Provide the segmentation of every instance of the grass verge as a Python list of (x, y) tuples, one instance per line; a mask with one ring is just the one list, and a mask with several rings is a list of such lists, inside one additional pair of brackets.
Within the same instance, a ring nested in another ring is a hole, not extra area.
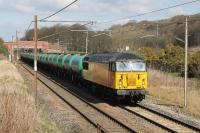
[(200, 80), (194, 79), (189, 79), (188, 82), (188, 106), (187, 108), (183, 108), (184, 98), (184, 78), (175, 76), (171, 74), (156, 70), (149, 69), (148, 71), (149, 79), (149, 90), (150, 94), (148, 98), (149, 98), (159, 104), (170, 105), (168, 106), (173, 106), (177, 107), (178, 110), (176, 111), (180, 111), (193, 116), (200, 118)]
[(34, 94), (30, 86), (30, 89), (25, 82), (25, 81), (19, 73), (16, 67), (7, 61), (5, 60), (0, 60), (0, 114), (0, 133), (36, 133), (34, 132), (41, 133), (49, 132), (52, 133), (58, 132), (57, 128), (58, 129), (56, 124), (52, 121), (46, 118), (44, 114), (40, 108), (36, 108)]

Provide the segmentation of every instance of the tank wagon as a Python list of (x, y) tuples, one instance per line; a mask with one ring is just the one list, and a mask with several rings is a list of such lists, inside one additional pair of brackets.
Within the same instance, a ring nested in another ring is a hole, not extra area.
[[(137, 102), (143, 100), (147, 92), (147, 71), (146, 64), (143, 59), (136, 55), (131, 53), (100, 53), (84, 55), (76, 54), (48, 54), (38, 53), (38, 67), (44, 70), (61, 78), (63, 78), (69, 81), (73, 81), (73, 83), (82, 85), (85, 88), (93, 93), (97, 93), (110, 98), (120, 100), (125, 99), (129, 101)], [(21, 53), (21, 59), (26, 62), (32, 65), (34, 58), (33, 53)]]

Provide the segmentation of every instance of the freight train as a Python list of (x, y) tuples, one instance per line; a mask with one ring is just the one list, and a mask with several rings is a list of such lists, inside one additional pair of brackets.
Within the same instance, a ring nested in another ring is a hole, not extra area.
[[(132, 53), (97, 53), (84, 55), (80, 54), (52, 54), (38, 53), (38, 65), (39, 69), (41, 69), (51, 73), (66, 80), (71, 81), (76, 84), (83, 86), (93, 93), (101, 94), (105, 97), (113, 99), (122, 100), (126, 100), (131, 101), (136, 103), (137, 102), (142, 101), (147, 93), (146, 88), (147, 90), (147, 71), (146, 64), (144, 60), (138, 56)], [(22, 61), (33, 65), (34, 56), (33, 53), (27, 53), (23, 52), (21, 56)]]

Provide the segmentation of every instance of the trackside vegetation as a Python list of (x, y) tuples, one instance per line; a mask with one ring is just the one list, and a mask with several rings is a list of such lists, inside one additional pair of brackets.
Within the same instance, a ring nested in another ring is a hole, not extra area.
[(8, 52), (7, 48), (3, 45), (4, 42), (2, 38), (0, 38), (0, 54), (2, 54), (6, 56), (7, 58), (8, 56)]
[[(177, 73), (181, 76), (184, 76), (184, 49), (181, 47), (177, 45), (169, 44), (162, 48), (158, 49), (147, 47), (142, 47), (138, 49), (138, 53), (146, 60), (150, 68), (155, 68), (153, 69), (161, 70), (167, 72), (173, 73)], [(189, 70), (188, 73), (189, 77), (191, 77), (200, 78), (200, 50), (199, 52), (191, 53), (189, 53), (189, 59), (188, 57), (189, 62), (188, 66)]]

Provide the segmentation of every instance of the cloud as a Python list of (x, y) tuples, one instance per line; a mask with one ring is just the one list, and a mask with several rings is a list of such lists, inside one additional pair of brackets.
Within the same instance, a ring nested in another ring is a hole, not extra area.
[(1, 0), (0, 3), (0, 11), (11, 12), (18, 12), (30, 14), (28, 13), (34, 13), (36, 11), (34, 6), (31, 4), (29, 0), (20, 0), (16, 1), (12, 0)]
[[(68, 9), (67, 10), (78, 12), (92, 12), (98, 14), (112, 13), (117, 14), (128, 12), (140, 13), (149, 10), (150, 6), (149, 8), (150, 2), (153, 0), (139, 0), (141, 1), (135, 0), (130, 0), (126, 1), (122, 0), (109, 0), (111, 1), (103, 0), (80, 0), (77, 2)], [(58, 11), (57, 10), (72, 2), (74, 0), (33, 0), (16, 0), (18, 1), (12, 0), (0, 0), (0, 9), (9, 10), (13, 10), (29, 14), (33, 14), (37, 13), (44, 14), (54, 11)]]
[(72, 0), (40, 0), (8, 0), (0, 0), (0, 10), (9, 11), (15, 11), (27, 14), (46, 14), (52, 11), (55, 11), (63, 7), (71, 2)]
[[(12, 40), (12, 36), (15, 36), (15, 31), (21, 29), (25, 28), (24, 27), (24, 25), (18, 21), (12, 22), (12, 25), (8, 25), (10, 26), (7, 25), (11, 22), (9, 21), (3, 21), (5, 22), (0, 22), (0, 28), (1, 26), (0, 34), (0, 38), (1, 36), (4, 40), (5, 38), (5, 41)], [(23, 36), (23, 32), (21, 31), (20, 30), (19, 37), (22, 37)]]
[(129, 0), (128, 5), (125, 6), (127, 6), (126, 9), (131, 12), (131, 11), (134, 12), (138, 13), (142, 13), (152, 10), (153, 6), (150, 6), (153, 1), (151, 0), (142, 0), (138, 1), (138, 0), (137, 1)]
[(14, 6), (16, 7), (15, 8), (16, 10), (24, 13), (24, 12), (28, 14), (33, 14), (37, 12), (34, 7), (33, 7), (26, 5), (22, 5), (18, 4)]
[(98, 1), (100, 0), (83, 0), (85, 1), (81, 1), (77, 4), (71, 9), (75, 11), (79, 11), (92, 12), (98, 14), (107, 14), (111, 13), (118, 14), (123, 14), (127, 12), (140, 13), (142, 13), (152, 8), (149, 6), (152, 0), (139, 0), (141, 1), (135, 0), (126, 0), (128, 1), (120, 0), (115, 0), (110, 1), (104, 0)]
[[(68, 8), (63, 12), (49, 19), (50, 20), (86, 20), (103, 21), (112, 20), (118, 18), (125, 18), (129, 16), (132, 16), (150, 11), (168, 6), (185, 2), (192, 1), (190, 0), (182, 0), (178, 1), (162, 0), (78, 0), (77, 2)], [(47, 16), (62, 8), (66, 5), (70, 3), (75, 0), (0, 0), (0, 14), (4, 19), (1, 20), (6, 23), (0, 25), (1, 28), (0, 35), (5, 32), (9, 30), (11, 32), (17, 29), (24, 30), (33, 18), (33, 15), (36, 14), (39, 16), (39, 19)], [(192, 14), (199, 12), (199, 8), (200, 2), (189, 5), (168, 10), (164, 12), (152, 14), (136, 18), (129, 18), (131, 19), (140, 20), (144, 20), (148, 19), (149, 20), (162, 19), (173, 16), (187, 13)], [(108, 27), (112, 24), (123, 24), (129, 21), (129, 19), (122, 19), (124, 20), (114, 22), (109, 24), (101, 25), (101, 27)], [(51, 24), (42, 24), (45, 26)], [(7, 35), (7, 38), (10, 38), (10, 35)], [(6, 26), (9, 24), (11, 25), (12, 22), (12, 26)]]

